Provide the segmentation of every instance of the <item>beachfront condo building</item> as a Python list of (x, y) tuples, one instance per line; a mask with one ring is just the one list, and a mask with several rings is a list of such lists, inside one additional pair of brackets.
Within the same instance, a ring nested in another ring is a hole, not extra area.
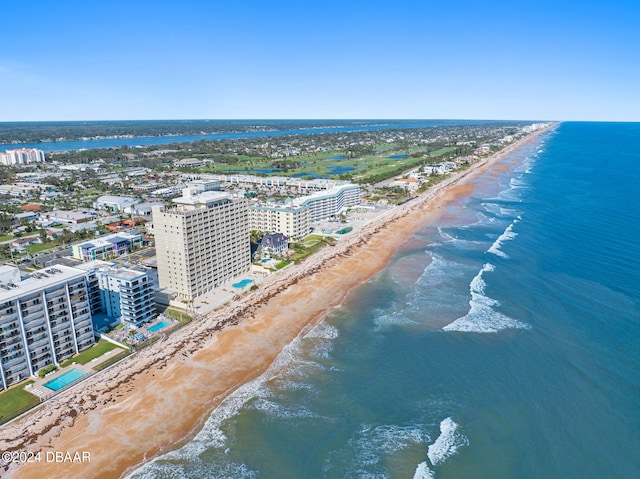
[(248, 201), (243, 197), (235, 197), (227, 192), (210, 191), (197, 194), (193, 189), (184, 189), (182, 197), (173, 199), (173, 205), (167, 207), (153, 206), (153, 220), (159, 281), (160, 287), (174, 291), (180, 299), (191, 300), (250, 270), (251, 262), (248, 217)]
[(74, 268), (61, 265), (33, 272), (23, 280), (19, 269), (6, 266), (0, 267), (0, 378), (4, 389), (36, 373), (37, 371), (52, 364), (59, 365), (62, 360), (66, 359), (91, 346), (95, 343), (85, 272)]
[(125, 323), (140, 326), (151, 321), (156, 316), (155, 303), (152, 284), (146, 272), (122, 268), (118, 269), (111, 268), (104, 270), (100, 270), (96, 272), (101, 299), (102, 310), (110, 321), (110, 326)]
[(362, 191), (360, 185), (350, 184), (337, 186), (325, 191), (321, 191), (295, 199), (292, 205), (299, 206), (305, 206), (309, 208), (310, 221), (312, 222), (338, 216), (348, 208), (360, 204)]
[(249, 229), (253, 231), (257, 231), (265, 233), (276, 232), (281, 233), (292, 239), (298, 239), (306, 237), (310, 232), (309, 207), (305, 205), (275, 205), (268, 204), (264, 205), (256, 205), (249, 207)]
[(7, 150), (0, 154), (0, 164), (8, 166), (41, 162), (45, 162), (45, 155), (42, 150), (34, 149), (16, 149), (12, 150)]

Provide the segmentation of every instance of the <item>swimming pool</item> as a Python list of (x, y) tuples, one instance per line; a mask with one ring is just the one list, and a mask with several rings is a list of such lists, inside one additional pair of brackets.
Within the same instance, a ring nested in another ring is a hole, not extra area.
[(44, 383), (44, 386), (54, 391), (57, 391), (78, 380), (87, 374), (87, 373), (77, 369), (71, 369), (60, 376), (48, 382)]
[(253, 282), (253, 280), (249, 279), (243, 279), (243, 280), (237, 283), (234, 283), (232, 286), (235, 288), (242, 288)]
[(155, 332), (169, 325), (171, 323), (167, 321), (162, 321), (146, 329), (150, 332)]

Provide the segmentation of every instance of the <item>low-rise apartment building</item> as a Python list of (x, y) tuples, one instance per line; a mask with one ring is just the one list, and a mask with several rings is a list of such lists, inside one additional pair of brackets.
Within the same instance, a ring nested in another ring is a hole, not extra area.
[(109, 235), (79, 243), (71, 246), (71, 252), (73, 257), (83, 261), (104, 260), (116, 257), (130, 252), (143, 245), (143, 235), (139, 233), (120, 232), (120, 233)]

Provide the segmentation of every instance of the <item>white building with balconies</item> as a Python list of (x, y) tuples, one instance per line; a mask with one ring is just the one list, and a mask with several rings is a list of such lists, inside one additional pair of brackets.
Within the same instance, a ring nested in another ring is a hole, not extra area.
[(52, 364), (58, 365), (64, 360), (93, 345), (95, 340), (85, 275), (84, 271), (61, 265), (32, 272), (28, 278), (21, 280), (19, 271), (9, 271), (5, 266), (0, 277), (0, 379), (3, 389), (35, 374), (41, 369)]

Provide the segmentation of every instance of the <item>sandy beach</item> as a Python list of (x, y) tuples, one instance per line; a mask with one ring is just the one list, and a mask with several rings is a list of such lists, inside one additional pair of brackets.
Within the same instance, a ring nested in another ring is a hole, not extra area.
[[(383, 268), (397, 249), (427, 221), (437, 220), (446, 204), (474, 191), (468, 181), (492, 167), (507, 168), (508, 164), (497, 164), (522, 144), (532, 140), (545, 130), (540, 130), (441, 182), (416, 199), (398, 207), (332, 246), (327, 246), (303, 262), (269, 278), (260, 287), (201, 320), (193, 322), (173, 334), (112, 368), (87, 380), (53, 399), (29, 415), (0, 429), (0, 451), (42, 452), (42, 461), (0, 468), (2, 478), (117, 478), (144, 462), (179, 445), (191, 436), (219, 403), (236, 388), (262, 374), (286, 345), (312, 327), (343, 301), (351, 289), (366, 281)], [(47, 462), (45, 452), (89, 453), (91, 462), (65, 463)]]

